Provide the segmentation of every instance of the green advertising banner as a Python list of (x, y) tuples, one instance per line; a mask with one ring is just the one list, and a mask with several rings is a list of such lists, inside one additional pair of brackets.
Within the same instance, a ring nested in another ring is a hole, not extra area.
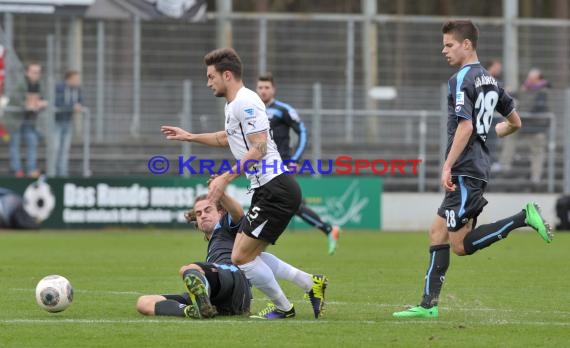
[[(207, 192), (206, 178), (158, 177), (142, 178), (80, 178), (39, 180), (0, 178), (0, 186), (22, 195), (24, 199), (24, 207), (29, 214), (42, 221), (42, 228), (96, 228), (126, 226), (187, 227), (184, 215), (193, 202), (196, 196)], [(308, 178), (298, 177), (306, 203), (327, 222), (349, 228), (381, 229), (380, 207), (382, 187), (381, 178), (347, 177)], [(247, 209), (251, 199), (251, 193), (244, 177), (229, 185), (226, 192), (236, 199)], [(291, 223), (290, 228), (303, 229), (310, 227), (297, 217)]]
[[(380, 177), (365, 177), (352, 176), (348, 177), (335, 177), (309, 178), (301, 177), (297, 178), (302, 190), (304, 200), (309, 207), (320, 215), (323, 220), (333, 225), (338, 225), (344, 228), (380, 229), (382, 225), (381, 216), (381, 205), (382, 183)], [(313, 228), (296, 215), (289, 227), (294, 229)]]

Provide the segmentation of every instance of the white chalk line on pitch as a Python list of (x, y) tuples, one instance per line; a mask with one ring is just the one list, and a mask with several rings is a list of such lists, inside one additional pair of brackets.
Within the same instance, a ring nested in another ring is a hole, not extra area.
[[(0, 324), (159, 324), (198, 325), (225, 325), (232, 324), (232, 325), (256, 323), (268, 323), (268, 321), (256, 320), (170, 320), (148, 319), (128, 319), (124, 320), (102, 319), (7, 319), (0, 320)], [(407, 320), (395, 319), (375, 321), (371, 320), (305, 320), (290, 319), (285, 321), (287, 325), (328, 324), (361, 324), (372, 325), (379, 324), (410, 325), (425, 324), (432, 325), (434, 324), (439, 325), (443, 324), (448, 325), (460, 325), (460, 323), (454, 321), (434, 320)], [(491, 325), (493, 326), (506, 325), (548, 326), (570, 327), (570, 322), (559, 322), (524, 321), (516, 320), (512, 321), (504, 320), (492, 320), (494, 321), (475, 322), (471, 322), (467, 325)], [(282, 323), (284, 321), (275, 321)]]
[[(190, 320), (186, 319), (176, 320), (144, 319), (127, 319), (123, 320), (119, 319), (113, 320), (115, 319), (8, 319), (0, 320), (0, 324), (179, 324), (183, 325), (208, 324), (247, 324), (256, 322), (261, 323), (273, 322), (273, 321), (261, 320)], [(379, 321), (365, 320), (359, 320), (351, 321), (347, 320), (339, 321), (313, 320), (301, 320), (294, 319), (285, 321), (288, 323), (295, 324), (314, 324), (339, 323), (377, 324)]]
[[(143, 293), (134, 291), (120, 291), (98, 290), (76, 289), (74, 289), (74, 293), (90, 293), (118, 295), (143, 295)], [(35, 292), (35, 289), (29, 288), (10, 288), (9, 291)]]
[[(456, 307), (441, 306), (438, 308), (452, 311), (475, 312), (496, 312), (513, 313), (511, 312), (533, 314), (551, 314), (570, 315), (570, 311), (552, 310), (553, 311), (531, 310), (523, 310), (519, 309), (515, 310), (511, 309), (483, 308), (485, 307), (476, 308)], [(328, 305), (351, 306), (360, 305), (368, 307), (389, 308), (395, 308), (406, 307), (406, 305), (398, 304), (370, 303), (355, 303), (340, 301), (326, 301), (327, 306)], [(91, 290), (82, 289), (73, 291), (76, 293), (110, 294), (113, 295), (144, 295), (144, 293), (133, 291), (119, 291), (97, 290)], [(26, 288), (11, 288), (10, 291), (15, 291), (34, 292), (36, 289)], [(266, 302), (270, 300), (264, 297), (252, 299), (254, 303), (259, 301)]]
[[(503, 320), (493, 320), (495, 321), (481, 322), (477, 322), (471, 321), (465, 325), (466, 327), (478, 325), (489, 325), (493, 326), (508, 325), (515, 325), (538, 326), (551, 326), (570, 327), (570, 322), (553, 322), (531, 321), (521, 321), (513, 320), (515, 321)], [(462, 323), (453, 321), (444, 321), (437, 319), (433, 320), (429, 319), (425, 320), (415, 320), (399, 319), (397, 320), (380, 322), (384, 324), (390, 323), (398, 325), (421, 324), (442, 324), (459, 325), (463, 325)]]
[[(549, 314), (553, 314), (570, 315), (570, 311), (552, 310), (547, 311), (539, 310), (504, 309), (490, 308), (484, 308), (486, 307), (479, 308), (455, 307), (439, 306), (440, 310), (441, 309), (452, 311), (481, 312), (495, 312), (516, 313)], [(367, 303), (356, 303), (337, 301), (326, 301), (326, 305), (332, 305), (351, 306), (360, 305), (368, 307), (391, 308), (400, 308), (413, 307), (400, 304)]]

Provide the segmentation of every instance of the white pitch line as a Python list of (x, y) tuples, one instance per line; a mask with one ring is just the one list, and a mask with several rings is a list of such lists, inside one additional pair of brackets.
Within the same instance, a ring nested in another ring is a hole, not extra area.
[[(570, 311), (553, 310), (547, 311), (538, 310), (504, 309), (479, 307), (475, 308), (463, 307), (456, 307), (440, 306), (439, 308), (444, 310), (466, 312), (484, 312), (507, 313), (514, 313), (512, 312), (530, 314), (547, 314), (570, 315)], [(398, 304), (376, 303), (363, 303), (339, 301), (326, 301), (326, 305), (341, 306), (352, 306), (350, 307), (358, 306), (384, 308), (405, 308), (407, 305)], [(75, 293), (101, 294), (120, 295), (136, 295), (140, 296), (146, 294), (141, 292), (131, 291), (116, 291), (102, 290), (74, 289)], [(27, 288), (10, 288), (9, 291), (35, 292), (35, 289)], [(255, 302), (261, 301), (262, 302), (268, 302), (269, 298), (259, 297), (259, 298), (251, 299)], [(300, 297), (297, 301), (303, 301)]]
[[(268, 321), (250, 320), (170, 320), (148, 319), (130, 319), (124, 320), (102, 319), (7, 319), (0, 320), (0, 324), (153, 324), (204, 325), (216, 324), (224, 325), (233, 324), (269, 323)], [(378, 324), (387, 325), (415, 325), (420, 324), (435, 325), (459, 325), (457, 322), (440, 320), (396, 320), (398, 319), (377, 321), (371, 320), (342, 320), (338, 321), (316, 320), (300, 320), (293, 319), (285, 321), (286, 323), (295, 325), (299, 324), (303, 325), (312, 324), (360, 324), (373, 325)], [(471, 322), (466, 326), (483, 325), (495, 326), (508, 325), (545, 326), (551, 326), (570, 327), (570, 322), (562, 322), (518, 321), (497, 320), (499, 321), (475, 322)]]
[[(6, 319), (0, 320), (0, 324), (180, 324), (184, 325), (207, 324), (220, 324), (224, 325), (229, 324), (247, 324), (256, 322), (259, 323), (266, 323), (269, 321), (263, 320), (186, 320), (183, 319), (179, 320), (141, 319), (127, 319), (125, 320), (101, 319), (21, 319)], [(312, 320), (287, 320), (287, 323), (296, 324), (318, 324), (337, 323), (342, 324), (347, 323), (370, 324), (377, 324), (380, 322), (368, 320), (362, 320), (350, 321), (346, 320), (342, 321)]]
[[(74, 289), (74, 293), (90, 293), (118, 295), (143, 295), (143, 293), (134, 291), (118, 291), (98, 290), (76, 289)], [(9, 291), (35, 292), (35, 289), (27, 288), (10, 288)]]
[[(495, 321), (481, 322), (476, 322), (472, 321), (465, 325), (466, 327), (478, 325), (490, 325), (494, 326), (509, 325), (516, 325), (539, 326), (555, 326), (570, 327), (570, 322), (552, 322), (530, 321), (518, 321), (499, 320)], [(421, 324), (435, 324), (458, 325), (464, 325), (457, 322), (451, 321), (443, 321), (438, 319), (432, 320), (412, 320), (400, 319), (398, 320), (381, 322), (385, 324), (389, 323), (398, 325)]]
[[(479, 312), (496, 312), (498, 313), (502, 312), (509, 313), (517, 312), (515, 313), (540, 314), (551, 314), (570, 315), (570, 311), (552, 310), (547, 311), (537, 310), (505, 309), (491, 308), (481, 307), (475, 308), (461, 307), (457, 307), (439, 306), (440, 310), (441, 309), (452, 311), (461, 311), (470, 312), (474, 311)], [(405, 308), (407, 304), (397, 304), (375, 303), (355, 303), (339, 301), (326, 301), (326, 305), (353, 306), (373, 307), (386, 308)]]

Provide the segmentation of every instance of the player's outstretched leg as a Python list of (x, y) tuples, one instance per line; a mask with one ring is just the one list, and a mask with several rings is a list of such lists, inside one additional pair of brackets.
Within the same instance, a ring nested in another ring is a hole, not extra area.
[(465, 254), (470, 255), (499, 241), (507, 238), (510, 232), (521, 227), (528, 226), (536, 230), (539, 235), (549, 244), (552, 239), (552, 233), (550, 229), (550, 225), (544, 220), (540, 213), (539, 207), (534, 203), (528, 203), (522, 211), (512, 216), (492, 223), (479, 226), (467, 234), (464, 239), (463, 243)]
[(249, 317), (255, 319), (264, 319), (268, 320), (294, 318), (296, 314), (293, 303), (291, 306), (291, 309), (287, 311), (281, 310), (275, 307), (274, 303), (268, 303), (266, 307), (258, 313)]
[(545, 242), (550, 243), (553, 238), (553, 233), (549, 224), (545, 221), (540, 212), (540, 208), (537, 204), (533, 202), (528, 202), (525, 208), (525, 223), (536, 231)]
[(185, 311), (186, 316), (193, 318), (213, 318), (217, 313), (216, 308), (211, 304), (209, 296), (208, 283), (204, 275), (198, 271), (193, 269), (189, 269), (184, 272), (183, 276), (183, 280), (187, 289), (192, 305), (188, 306), (193, 308), (187, 308)]
[(339, 226), (333, 226), (330, 224), (323, 221), (317, 213), (305, 205), (305, 203), (303, 202), (296, 213), (296, 215), (303, 219), (307, 223), (319, 229), (327, 236), (328, 244), (328, 253), (331, 255), (335, 253), (340, 235), (341, 230)]

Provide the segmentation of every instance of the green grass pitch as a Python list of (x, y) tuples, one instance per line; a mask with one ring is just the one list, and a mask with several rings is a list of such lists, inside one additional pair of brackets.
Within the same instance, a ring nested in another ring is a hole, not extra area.
[[(545, 244), (534, 232), (514, 231), (508, 239), (469, 257), (453, 256), (440, 301), (440, 318), (436, 320), (398, 320), (391, 317), (392, 312), (419, 303), (428, 258), (426, 233), (395, 233), (364, 231), (348, 231), (343, 234), (337, 255), (327, 256), (325, 237), (319, 232), (287, 232), (269, 251), (310, 273), (325, 273), (330, 279), (325, 317), (319, 320), (313, 319), (309, 305), (303, 301), (302, 292), (289, 283), (282, 286), (297, 308), (297, 318), (271, 322), (232, 317), (201, 321), (159, 317), (149, 318), (140, 315), (133, 309), (139, 294), (181, 292), (183, 288), (177, 274), (180, 265), (204, 259), (206, 244), (197, 231), (110, 230), (102, 233), (79, 231), (58, 233), (47, 231), (34, 233), (0, 232), (0, 347), (254, 347), (258, 346), (355, 347), (450, 347), (513, 347), (568, 346), (570, 330), (570, 252), (570, 234), (559, 233), (551, 245)], [(62, 313), (50, 314), (36, 306), (33, 290), (39, 279), (48, 274), (60, 274), (70, 279), (75, 289), (74, 305)], [(252, 310), (260, 310), (267, 301), (256, 291)]]

